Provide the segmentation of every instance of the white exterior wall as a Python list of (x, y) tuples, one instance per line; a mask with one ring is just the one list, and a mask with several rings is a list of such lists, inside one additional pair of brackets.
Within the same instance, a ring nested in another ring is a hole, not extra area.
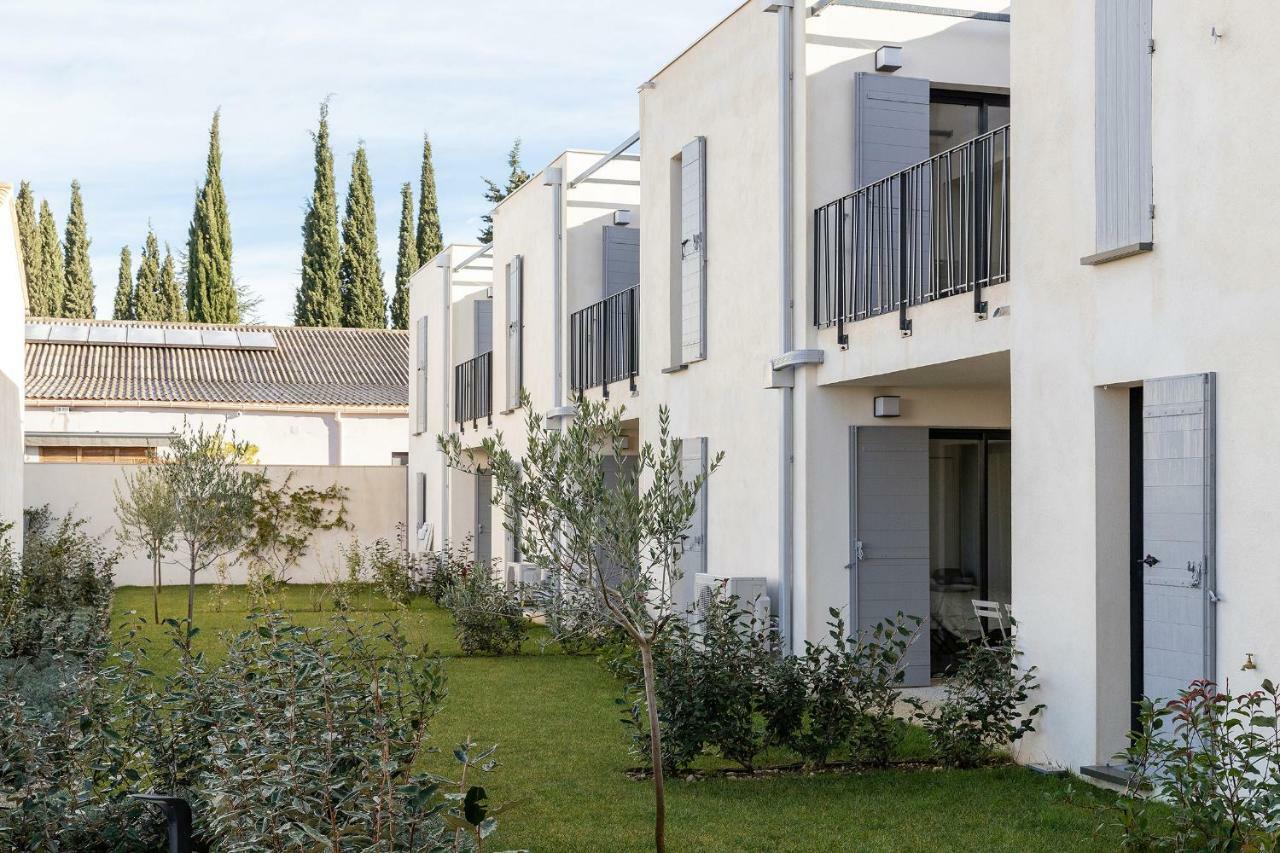
[[(709, 486), (708, 570), (717, 575), (766, 575), (775, 604), (778, 600), (780, 521), (780, 392), (765, 389), (767, 361), (779, 354), (778, 17), (748, 2), (653, 78), (655, 86), (641, 92), (644, 212), (642, 249), (643, 378), (646, 388), (643, 428), (652, 429), (660, 403), (670, 406), (677, 436), (709, 436), (711, 452), (725, 451), (724, 463)], [(825, 364), (796, 370), (794, 642), (825, 638), (828, 608), (849, 606), (849, 427), (870, 422), (875, 394), (902, 394), (905, 414), (894, 425), (1008, 428), (1008, 318), (974, 323), (971, 298), (961, 296), (911, 310), (918, 334), (902, 339), (895, 314), (848, 326), (851, 347), (839, 351), (833, 330), (812, 328), (811, 227), (813, 208), (854, 190), (853, 75), (874, 69), (874, 50), (884, 43), (904, 46), (904, 66), (897, 75), (919, 77), (953, 88), (1008, 91), (1008, 23), (832, 6), (814, 19), (795, 11), (795, 347), (823, 349)], [(659, 238), (671, 234), (671, 158), (698, 134), (707, 137), (708, 287), (707, 360), (663, 376), (669, 358), (671, 240)], [(1008, 303), (1008, 285), (986, 291), (991, 310)], [(1001, 11), (1008, 5), (992, 1), (966, 4), (978, 10)]]
[(17, 525), (18, 534), (12, 538), (20, 545), (23, 479), (22, 464), (22, 409), (24, 393), (24, 320), (26, 312), (26, 288), (16, 224), (15, 191), (11, 185), (0, 183), (0, 523), (7, 522)]
[[(1273, 427), (1278, 387), (1280, 292), (1274, 285), (1271, 229), (1280, 192), (1280, 177), (1268, 162), (1278, 120), (1258, 105), (1271, 79), (1280, 18), (1241, 5), (1182, 1), (1154, 4), (1152, 144), (1155, 203), (1154, 252), (1094, 267), (1080, 266), (1079, 259), (1094, 252), (1094, 4), (1022, 4), (1017, 11), (1012, 62), (1020, 93), (1015, 99), (1013, 418), (1018, 430), (1014, 442), (1013, 593), (1029, 662), (1040, 664), (1048, 710), (1027, 756), (1074, 767), (1106, 760), (1122, 745), (1128, 695), (1128, 554), (1126, 440), (1123, 386), (1147, 379), (1216, 370), (1218, 383), (1217, 442), (1217, 673), (1236, 693), (1280, 676), (1280, 635), (1273, 629), (1280, 596), (1270, 568), (1280, 562), (1280, 541), (1275, 536), (1275, 484), (1280, 458)], [(1253, 653), (1258, 669), (1241, 672), (1246, 653)]]
[[(346, 506), (351, 530), (322, 531), (313, 536), (308, 550), (288, 580), (294, 583), (320, 583), (340, 576), (345, 569), (340, 549), (355, 540), (367, 544), (380, 537), (395, 543), (405, 520), (405, 468), (401, 466), (299, 466), (253, 466), (279, 485), (292, 473), (292, 488), (309, 485), (321, 490), (337, 484), (347, 489)], [(125, 474), (138, 470), (136, 466), (81, 463), (63, 464), (29, 464), (25, 466), (26, 500), (27, 506), (48, 506), (55, 515), (71, 514), (87, 521), (86, 532), (98, 538), (107, 549), (120, 549), (122, 557), (115, 570), (115, 581), (118, 586), (151, 584), (152, 566), (144, 551), (135, 552), (117, 538), (116, 489), (123, 486)], [(171, 555), (161, 569), (164, 585), (186, 584), (188, 575), (176, 555)], [(245, 583), (248, 569), (231, 558), (227, 563), (229, 583)], [(212, 569), (197, 575), (197, 583), (210, 584), (218, 582), (217, 573)]]
[[(26, 431), (37, 433), (66, 433), (72, 436), (102, 434), (148, 434), (163, 436), (181, 429), (184, 421), (211, 429), (221, 424), (239, 440), (248, 441), (258, 448), (257, 461), (270, 465), (392, 465), (392, 453), (408, 450), (408, 419), (404, 413), (369, 414), (346, 411), (213, 410), (193, 408), (155, 408), (72, 403), (62, 413), (47, 405), (31, 405), (26, 410)], [(36, 450), (28, 447), (28, 461), (37, 461)]]

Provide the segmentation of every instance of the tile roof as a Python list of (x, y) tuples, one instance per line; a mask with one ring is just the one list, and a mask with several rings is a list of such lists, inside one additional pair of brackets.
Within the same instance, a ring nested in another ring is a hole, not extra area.
[[(108, 401), (131, 403), (204, 403), (262, 405), (408, 408), (408, 335), (403, 330), (351, 329), (56, 319), (28, 319), (28, 330), (52, 327), (47, 340), (34, 340), (29, 332), (25, 348), (26, 396), (27, 400)], [(178, 330), (169, 336), (137, 332), (129, 338), (177, 341), (167, 344), (120, 342), (125, 336), (110, 329), (149, 329)], [(231, 340), (263, 340), (257, 331), (273, 335), (275, 347), (263, 348), (233, 344)], [(75, 336), (62, 326), (90, 327), (88, 340), (55, 340)], [(191, 337), (197, 340), (205, 339), (199, 346), (182, 343)], [(180, 330), (191, 330), (201, 334), (184, 335)], [(236, 335), (217, 335), (218, 331), (240, 333)]]

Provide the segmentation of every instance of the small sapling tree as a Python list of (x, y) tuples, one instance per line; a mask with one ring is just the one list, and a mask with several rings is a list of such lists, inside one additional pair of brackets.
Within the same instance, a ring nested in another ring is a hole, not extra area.
[(144, 550), (152, 562), (153, 582), (153, 623), (159, 625), (158, 600), (162, 584), (161, 569), (165, 554), (174, 550), (177, 523), (177, 509), (170, 483), (162, 462), (157, 461), (124, 475), (123, 489), (118, 483), (115, 490), (117, 516), (120, 526), (120, 536), (125, 543)]
[(191, 624), (194, 614), (194, 591), (197, 575), (237, 549), (247, 538), (254, 511), (254, 501), (263, 475), (241, 468), (253, 459), (253, 446), (228, 436), (221, 425), (210, 431), (201, 426), (193, 429), (184, 421), (183, 429), (172, 434), (166, 462), (163, 466), (175, 506), (175, 536), (185, 553), (188, 578), (187, 621)]
[[(704, 480), (720, 464), (720, 455), (710, 461), (706, 472), (687, 477), (681, 469), (681, 441), (672, 437), (668, 410), (660, 409), (656, 441), (642, 445), (633, 466), (622, 466), (624, 441), (620, 409), (610, 410), (606, 403), (578, 400), (576, 415), (560, 428), (548, 426), (521, 395), (526, 418), (527, 446), (520, 458), (508, 451), (501, 433), (483, 442), (483, 457), (463, 449), (457, 434), (439, 437), (439, 445), (454, 467), (471, 472), (480, 471), (479, 457), (488, 461), (484, 470), (493, 476), (493, 505), (520, 510), (507, 512), (506, 528), (520, 541), (523, 555), (552, 574), (551, 588), (587, 594), (562, 597), (562, 606), (581, 607), (620, 630), (641, 658), (656, 809), (655, 844), (657, 851), (665, 851), (665, 789), (653, 650), (678, 614), (671, 599), (686, 536)], [(611, 459), (622, 473), (616, 486), (606, 479), (605, 463)], [(594, 618), (569, 620), (589, 624)]]

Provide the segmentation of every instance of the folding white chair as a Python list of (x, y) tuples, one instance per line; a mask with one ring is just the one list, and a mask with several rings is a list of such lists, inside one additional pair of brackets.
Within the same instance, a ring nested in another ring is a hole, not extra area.
[[(1012, 610), (1010, 605), (992, 601), (975, 599), (971, 601), (975, 616), (978, 620), (985, 637), (990, 622), (985, 620), (994, 620), (1003, 638), (1008, 638), (1012, 630)], [(1008, 623), (1006, 623), (1006, 614), (1008, 618)]]

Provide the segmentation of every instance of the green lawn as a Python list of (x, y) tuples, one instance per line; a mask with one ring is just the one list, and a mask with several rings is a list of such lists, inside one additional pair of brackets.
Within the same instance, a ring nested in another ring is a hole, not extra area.
[[(668, 789), (668, 843), (672, 851), (856, 850), (861, 851), (1074, 851), (1118, 849), (1117, 836), (1094, 834), (1101, 820), (1096, 809), (1109, 795), (1084, 785), (1046, 778), (1012, 765), (972, 771), (909, 770), (746, 779), (673, 780)], [(452, 746), (468, 734), (481, 743), (499, 743), (502, 767), (483, 781), (495, 802), (520, 801), (517, 807), (503, 816), (494, 849), (527, 848), (536, 851), (626, 851), (651, 849), (651, 787), (623, 775), (638, 760), (627, 753), (627, 735), (619, 721), (618, 685), (591, 660), (541, 651), (531, 642), (524, 657), (460, 658), (447, 612), (419, 602), (400, 616), (408, 631), (448, 658), (449, 697), (433, 728), (433, 741), (442, 752), (429, 758), (430, 769), (453, 774)], [(207, 610), (210, 588), (197, 589), (198, 643), (216, 659), (219, 632), (239, 629), (245, 621), (238, 590), (222, 613)], [(297, 587), (288, 590), (286, 602), (299, 622), (322, 623), (329, 614), (311, 612), (312, 589)], [(116, 597), (117, 624), (128, 609), (151, 614), (150, 589), (123, 588)], [(160, 616), (185, 616), (185, 589), (164, 590)], [(371, 594), (360, 601), (355, 616), (373, 619), (391, 615), (391, 607)], [(153, 659), (154, 669), (164, 670), (164, 661)]]

